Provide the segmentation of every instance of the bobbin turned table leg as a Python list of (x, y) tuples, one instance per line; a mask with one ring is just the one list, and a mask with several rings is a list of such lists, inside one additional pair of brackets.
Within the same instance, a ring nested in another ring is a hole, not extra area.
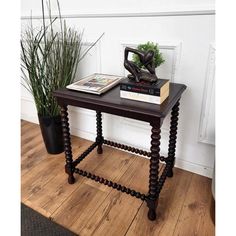
[(173, 169), (175, 161), (175, 151), (176, 147), (177, 131), (178, 122), (179, 108), (179, 99), (172, 109), (171, 115), (170, 130), (169, 141), (168, 156), (169, 160), (167, 163), (170, 167), (169, 171), (167, 172), (167, 176), (170, 177), (174, 176), (173, 175)]
[(98, 143), (97, 152), (98, 154), (102, 154), (103, 153), (102, 144), (104, 140), (103, 136), (102, 135), (102, 116), (100, 111), (97, 111), (96, 114), (97, 129), (97, 133), (96, 142)]
[(73, 184), (75, 181), (75, 179), (73, 175), (74, 171), (73, 161), (72, 156), (71, 146), (70, 135), (69, 125), (68, 118), (67, 106), (62, 106), (61, 109), (61, 115), (62, 127), (64, 143), (64, 149), (66, 162), (65, 167), (65, 171), (68, 175), (68, 182), (69, 184)]
[(150, 165), (149, 184), (149, 191), (147, 199), (146, 198), (148, 208), (149, 208), (148, 214), (148, 218), (151, 220), (155, 220), (156, 218), (156, 209), (158, 202), (158, 194), (157, 190), (158, 182), (159, 162), (160, 154), (160, 137), (161, 139), (160, 132), (161, 132), (160, 127), (160, 122), (159, 124), (155, 124), (151, 123), (152, 128), (151, 131), (152, 132), (151, 137), (151, 154)]

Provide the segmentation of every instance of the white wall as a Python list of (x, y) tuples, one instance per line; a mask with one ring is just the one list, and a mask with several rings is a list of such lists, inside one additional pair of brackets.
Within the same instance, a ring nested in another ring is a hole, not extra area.
[[(180, 0), (177, 5), (175, 0), (137, 1), (90, 1), (60, 0), (62, 13), (68, 24), (79, 30), (85, 29), (84, 39), (86, 42), (85, 46), (93, 42), (105, 31), (105, 34), (99, 43), (92, 50), (80, 66), (79, 77), (96, 72), (125, 75), (125, 71), (123, 67), (123, 52), (126, 45), (134, 46), (147, 41), (158, 42), (166, 61), (164, 65), (157, 69), (157, 73), (160, 77), (169, 79), (173, 82), (185, 83), (188, 87), (181, 100), (176, 166), (203, 175), (211, 177), (214, 161), (215, 148), (214, 143), (215, 125), (214, 116), (214, 61), (215, 57), (214, 34), (214, 0), (197, 0)], [(104, 114), (104, 133), (107, 138), (149, 150), (150, 138), (150, 126), (146, 123)], [(81, 137), (93, 140), (95, 136), (95, 112), (83, 109), (70, 108), (70, 116), (72, 133)], [(40, 0), (22, 0), (22, 29), (28, 23), (31, 8), (35, 25), (40, 23), (41, 13)], [(30, 121), (37, 122), (37, 116), (32, 97), (22, 88), (21, 104), (22, 118)], [(162, 126), (162, 153), (167, 154), (169, 119), (169, 115)], [(53, 9), (56, 9), (56, 5), (52, 3)]]

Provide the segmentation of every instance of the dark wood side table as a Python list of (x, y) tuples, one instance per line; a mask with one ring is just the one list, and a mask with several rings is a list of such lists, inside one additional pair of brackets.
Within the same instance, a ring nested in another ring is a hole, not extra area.
[[(124, 99), (120, 98), (119, 91), (119, 85), (104, 94), (100, 96), (64, 89), (57, 90), (53, 94), (56, 98), (61, 108), (61, 112), (64, 142), (64, 147), (66, 162), (65, 167), (65, 171), (68, 175), (68, 180), (69, 184), (73, 184), (75, 182), (74, 173), (81, 175), (113, 188), (119, 191), (123, 192), (147, 202), (148, 209), (148, 217), (151, 221), (156, 219), (156, 209), (160, 192), (167, 177), (173, 177), (173, 168), (175, 160), (175, 154), (177, 131), (179, 108), (179, 101), (182, 94), (186, 87), (186, 85), (170, 83), (170, 95), (166, 101), (160, 105), (157, 105)], [(82, 170), (76, 167), (91, 151), (97, 147), (97, 152), (101, 155), (103, 151), (101, 146), (104, 144), (145, 156), (150, 157), (149, 186), (149, 191), (147, 194), (141, 193), (88, 172)], [(125, 145), (117, 143), (104, 139), (102, 132), (102, 112), (147, 122), (151, 124), (151, 147), (149, 152)], [(95, 142), (83, 153), (78, 158), (73, 159), (71, 146), (69, 125), (67, 107), (69, 105), (94, 110), (96, 111), (97, 135)], [(170, 135), (169, 138), (168, 157), (160, 156), (160, 140), (161, 126), (164, 119), (171, 109)], [(159, 161), (163, 161), (166, 165), (162, 173), (159, 173)]]

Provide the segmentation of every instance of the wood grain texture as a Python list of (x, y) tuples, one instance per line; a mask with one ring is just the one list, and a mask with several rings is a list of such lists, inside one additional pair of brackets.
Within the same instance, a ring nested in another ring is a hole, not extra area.
[[(83, 184), (83, 180), (78, 180), (78, 184), (74, 185), (70, 185), (66, 184), (67, 182), (67, 177), (65, 173), (61, 170), (62, 171), (58, 171), (56, 175), (39, 190), (36, 195), (32, 195), (27, 199), (27, 203), (30, 203), (31, 206), (35, 206), (31, 208), (33, 208), (42, 209), (37, 211), (41, 212), (39, 213), (46, 212), (50, 215), (71, 195), (73, 191), (75, 191), (82, 182)], [(80, 140), (80, 144), (78, 143), (78, 139), (73, 142), (73, 144), (77, 144), (77, 148), (73, 149), (74, 153), (78, 155), (82, 152), (83, 152), (85, 148), (91, 142), (89, 142), (85, 140)], [(85, 168), (87, 164), (88, 165), (92, 167), (96, 166), (94, 160), (89, 158), (82, 163)], [(64, 163), (64, 159), (60, 160), (62, 169)], [(76, 176), (76, 180), (80, 177)]]
[[(157, 219), (152, 222), (147, 219), (147, 213), (148, 209), (145, 202), (110, 188), (75, 174), (75, 184), (71, 185), (67, 183), (67, 175), (64, 171), (65, 158), (63, 153), (58, 155), (48, 155), (42, 140), (39, 126), (28, 122), (22, 121), (22, 165), (21, 182), (22, 202), (47, 217), (62, 225), (81, 236), (98, 235), (112, 235), (116, 236), (129, 235), (127, 236), (150, 235), (205, 235), (209, 236), (214, 235), (214, 225), (211, 220), (210, 215), (211, 191), (210, 185), (211, 183), (210, 179), (175, 168), (174, 169), (174, 177), (167, 180), (160, 195), (157, 211)], [(148, 188), (149, 160), (132, 154), (108, 147), (103, 145), (103, 154), (97, 154), (96, 149), (78, 165), (83, 169), (144, 193), (148, 193)], [(74, 158), (82, 153), (93, 142), (72, 136), (72, 151)], [(32, 129), (33, 133), (29, 132)]]
[(43, 144), (44, 146), (42, 136), (39, 128), (38, 125), (34, 124), (31, 126), (25, 126), (21, 133), (21, 153), (23, 158), (25, 153), (26, 154), (27, 151), (31, 151), (34, 150), (35, 145), (39, 144)]
[(186, 197), (184, 202), (183, 207), (174, 232), (175, 235), (184, 235), (210, 236), (215, 234), (214, 225), (211, 219), (210, 213), (211, 199), (211, 179), (197, 175), (193, 175), (190, 187), (186, 193)]
[[(60, 223), (65, 226), (72, 225), (74, 221), (78, 221), (79, 229), (89, 220), (90, 216), (87, 212), (93, 213), (96, 209), (104, 200), (111, 190), (109, 187), (99, 184), (89, 179), (86, 179), (82, 177), (79, 177), (79, 181), (83, 181), (83, 184), (78, 188), (77, 188), (75, 193), (70, 197), (67, 200), (52, 216), (53, 220)], [(122, 152), (120, 152), (120, 155), (114, 156), (112, 155), (115, 150), (112, 150), (110, 148), (104, 147), (104, 155), (95, 154), (96, 160), (93, 155), (92, 159), (93, 163), (97, 163), (95, 169), (91, 164), (82, 169), (90, 169), (94, 173), (108, 177), (112, 180), (117, 180), (129, 167), (132, 163), (134, 161), (130, 158), (131, 154)], [(65, 219), (65, 212), (71, 216)], [(81, 211), (81, 207), (87, 208), (83, 211)], [(116, 157), (118, 160), (114, 161)], [(107, 149), (110, 149), (109, 153)], [(78, 232), (75, 229), (74, 232)], [(80, 212), (80, 214), (77, 213)]]
[(161, 235), (165, 236), (168, 235), (172, 235), (174, 229), (182, 208), (185, 197), (186, 191), (188, 190), (192, 177), (192, 173), (188, 172), (175, 168), (174, 171), (174, 178), (168, 179), (165, 184), (160, 195), (157, 211), (157, 219), (153, 222), (148, 220), (146, 216), (147, 212), (147, 208), (145, 203), (143, 203), (133, 222), (126, 235), (128, 236), (135, 235), (139, 236), (146, 235)]
[(21, 176), (23, 176), (26, 172), (30, 171), (30, 170), (44, 159), (47, 158), (47, 155), (45, 155), (45, 147), (44, 142), (43, 144), (41, 140), (39, 143), (35, 143), (35, 145), (31, 145), (34, 147), (32, 148), (28, 147), (26, 152), (22, 153), (21, 164)]
[[(81, 235), (124, 235), (133, 219), (140, 207), (142, 203), (140, 200), (112, 189), (109, 194), (99, 207), (93, 214), (93, 217), (91, 217), (85, 226), (81, 231), (78, 226), (80, 221), (73, 223), (72, 230), (73, 230)], [(135, 157), (135, 159), (126, 171), (117, 182), (124, 185), (124, 184), (128, 187), (137, 189), (139, 191), (144, 192), (148, 192), (148, 177), (149, 161), (147, 160), (140, 161), (139, 157)], [(112, 227), (115, 223), (116, 227)], [(137, 175), (137, 171), (139, 172)]]

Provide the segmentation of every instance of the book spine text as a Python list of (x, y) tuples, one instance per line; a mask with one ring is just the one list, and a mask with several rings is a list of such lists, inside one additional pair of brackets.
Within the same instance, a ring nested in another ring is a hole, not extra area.
[(131, 92), (141, 93), (144, 94), (156, 96), (160, 96), (160, 89), (148, 88), (137, 86), (131, 85), (121, 84), (120, 86), (120, 90)]

